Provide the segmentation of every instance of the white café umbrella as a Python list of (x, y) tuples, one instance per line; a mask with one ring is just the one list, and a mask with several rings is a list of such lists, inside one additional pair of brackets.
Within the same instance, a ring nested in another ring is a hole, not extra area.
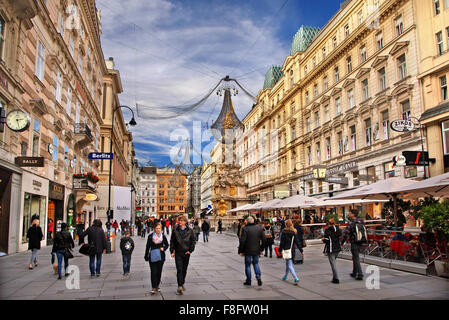
[(430, 196), (437, 197), (449, 196), (449, 173), (445, 173), (440, 175), (420, 181), (416, 182), (413, 184), (404, 187), (400, 189), (403, 197), (410, 198), (426, 197)]
[(251, 204), (246, 204), (241, 206), (240, 206), (230, 210), (227, 212), (232, 212), (245, 211), (249, 209), (247, 208), (251, 206)]
[(293, 196), (285, 199), (276, 207), (279, 209), (284, 209), (297, 208), (306, 207), (323, 206), (325, 202), (320, 199), (306, 196), (302, 195), (295, 195)]
[(392, 199), (394, 205), (394, 209), (393, 209), (395, 221), (395, 226), (397, 223), (397, 199), (398, 195), (401, 191), (401, 189), (417, 182), (414, 180), (406, 179), (399, 177), (395, 177), (382, 180), (368, 185), (362, 186), (356, 189), (350, 190), (343, 193), (332, 198), (335, 199), (359, 199), (366, 200), (364, 199), (375, 200), (385, 200)]
[(264, 203), (265, 202), (258, 202), (253, 204), (252, 204), (245, 209), (248, 210), (254, 210), (261, 209), (261, 208)]
[(278, 209), (280, 205), (283, 201), (282, 199), (276, 198), (271, 200), (270, 200), (264, 203), (261, 207), (262, 210)]

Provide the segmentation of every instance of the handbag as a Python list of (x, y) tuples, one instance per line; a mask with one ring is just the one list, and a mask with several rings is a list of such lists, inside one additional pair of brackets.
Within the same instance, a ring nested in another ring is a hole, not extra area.
[(65, 249), (64, 254), (64, 258), (69, 259), (74, 258), (74, 257), (71, 251), (69, 250), (71, 249)]
[(150, 253), (150, 261), (153, 262), (157, 262), (162, 260), (161, 254), (161, 250), (159, 248), (157, 249), (152, 249)]
[(284, 260), (292, 259), (292, 251), (294, 238), (294, 234), (292, 237), (292, 241), (290, 249), (286, 250), (283, 250), (282, 255)]
[(94, 244), (88, 243), (90, 244), (84, 244), (80, 247), (79, 251), (81, 254), (89, 256), (97, 254), (96, 253), (96, 248)]

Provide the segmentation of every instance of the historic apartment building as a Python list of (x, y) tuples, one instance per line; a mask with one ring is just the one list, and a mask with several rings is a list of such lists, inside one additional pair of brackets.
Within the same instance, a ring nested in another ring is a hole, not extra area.
[[(0, 2), (0, 96), (1, 106), (7, 117), (16, 114), (25, 119), (26, 126), (15, 132), (5, 125), (0, 135), (0, 165), (1, 231), (0, 250), (10, 254), (28, 249), (26, 234), (33, 215), (38, 215), (44, 232), (42, 245), (51, 244), (52, 234), (47, 230), (50, 219), (55, 223), (65, 221), (72, 227), (87, 228), (99, 214), (97, 176), (100, 172), (100, 161), (88, 158), (89, 152), (100, 151), (100, 132), (104, 123), (103, 107), (103, 78), (111, 72), (106, 65), (100, 43), (101, 28), (99, 15), (94, 1), (80, 0), (65, 1), (49, 0), (6, 0)], [(31, 156), (35, 166), (30, 166)], [(122, 183), (127, 184), (125, 174)]]
[(139, 170), (139, 182), (138, 182), (139, 206), (143, 216), (156, 216), (157, 212), (157, 200), (158, 196), (157, 191), (157, 167), (141, 167)]
[(187, 212), (191, 212), (193, 216), (199, 218), (201, 211), (201, 172), (202, 166), (197, 166), (193, 171), (188, 177), (186, 197), (186, 202)]
[(449, 171), (449, 100), (448, 93), (449, 67), (449, 0), (436, 0), (434, 1), (416, 1), (417, 7), (416, 13), (418, 22), (417, 27), (420, 58), (419, 73), (418, 77), (422, 89), (423, 99), (423, 108), (424, 112), (420, 118), (421, 122), (425, 127), (429, 138), (427, 142), (427, 149), (431, 157), (436, 159), (436, 162), (430, 164), (430, 176), (434, 176)]
[(165, 218), (179, 214), (184, 214), (186, 209), (186, 184), (187, 182), (186, 175), (173, 168), (157, 168), (157, 218)]
[(392, 120), (419, 118), (423, 111), (421, 89), (419, 85), (419, 53), (417, 25), (417, 0), (353, 0), (344, 2), (339, 10), (322, 29), (302, 26), (293, 39), (290, 55), (285, 60), (282, 66), (273, 66), (267, 72), (263, 90), (259, 91), (257, 103), (243, 120), (245, 131), (237, 143), (236, 152), (245, 179), (249, 184), (248, 194), (253, 201), (264, 201), (293, 194), (303, 194), (317, 196), (328, 196), (369, 182), (367, 176), (383, 179), (395, 176), (410, 178), (423, 177), (423, 166), (394, 166), (393, 158), (405, 151), (421, 151), (421, 142), (419, 129), (412, 132), (395, 132), (389, 127)]

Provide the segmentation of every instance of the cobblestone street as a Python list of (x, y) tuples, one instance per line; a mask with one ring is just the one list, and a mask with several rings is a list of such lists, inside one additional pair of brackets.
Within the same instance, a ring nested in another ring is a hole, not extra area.
[[(295, 268), (300, 278), (299, 286), (294, 286), (291, 276), (286, 283), (281, 280), (285, 267), (283, 259), (261, 257), (260, 263), (262, 274), (263, 286), (259, 288), (253, 278), (253, 286), (248, 288), (242, 286), (245, 278), (243, 258), (237, 255), (238, 239), (233, 235), (211, 233), (210, 242), (206, 243), (202, 242), (201, 237), (191, 258), (186, 281), (186, 291), (183, 296), (176, 296), (176, 271), (173, 259), (169, 258), (164, 265), (160, 294), (151, 295), (149, 264), (143, 259), (146, 240), (134, 236), (136, 246), (132, 257), (130, 277), (123, 277), (121, 253), (104, 254), (100, 278), (90, 279), (88, 258), (78, 253), (79, 245), (75, 249), (75, 258), (69, 261), (80, 268), (80, 289), (67, 290), (64, 278), (58, 281), (50, 263), (50, 247), (42, 248), (38, 254), (39, 266), (33, 270), (28, 270), (30, 251), (0, 258), (0, 299), (69, 299), (94, 300), (98, 299), (199, 300), (205, 299), (218, 300), (236, 299), (265, 300), (356, 299), (449, 299), (449, 281), (442, 278), (429, 277), (390, 269), (380, 268), (380, 290), (370, 290), (365, 287), (365, 281), (357, 281), (348, 276), (352, 269), (352, 261), (338, 259), (340, 284), (332, 284), (330, 267), (327, 259), (322, 253), (322, 245), (309, 245), (305, 250), (305, 261), (303, 265), (296, 265)], [(364, 271), (367, 265), (362, 264)]]

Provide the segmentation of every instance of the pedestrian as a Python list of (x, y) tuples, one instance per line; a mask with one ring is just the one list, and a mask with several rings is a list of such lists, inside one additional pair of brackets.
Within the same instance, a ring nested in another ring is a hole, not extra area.
[(269, 249), (270, 254), (270, 258), (272, 258), (272, 253), (273, 249), (272, 247), (274, 243), (274, 232), (273, 228), (270, 223), (269, 220), (267, 220), (264, 227), (264, 231), (266, 239), (265, 251), (265, 255), (263, 256), (267, 257), (268, 251)]
[(298, 247), (300, 246), (298, 237), (297, 236), (297, 230), (293, 227), (293, 223), (290, 219), (285, 222), (285, 227), (283, 230), (280, 241), (280, 248), (279, 250), (281, 253), (286, 250), (290, 250), (290, 257), (288, 258), (283, 257), (286, 262), (286, 269), (285, 274), (282, 280), (287, 281), (289, 271), (293, 275), (294, 279), (294, 284), (297, 285), (299, 281), (293, 266), (293, 260), (295, 256), (295, 252), (294, 247), (295, 243)]
[(364, 223), (362, 219), (358, 218), (358, 209), (351, 209), (349, 213), (349, 217), (350, 221), (344, 231), (343, 238), (341, 245), (342, 245), (349, 239), (351, 246), (351, 250), (353, 265), (353, 272), (349, 275), (357, 280), (363, 280), (363, 272), (361, 267), (360, 260), (359, 256), (362, 244), (356, 239), (356, 235), (357, 229), (365, 228)]
[[(304, 260), (304, 256), (303, 247), (305, 246), (304, 233), (304, 229), (301, 225), (301, 221), (299, 217), (297, 215), (293, 221), (294, 228), (297, 230), (298, 245), (295, 245), (295, 257), (293, 260), (293, 264), (302, 264)], [(296, 251), (297, 248), (299, 252)]]
[(53, 221), (51, 218), (49, 218), (47, 235), (47, 239), (52, 239), (53, 237), (54, 222)]
[(115, 231), (114, 232), (115, 236), (117, 234), (118, 224), (116, 219), (113, 224), (113, 227)]
[(200, 228), (198, 220), (195, 220), (193, 228), (194, 229), (195, 239), (197, 243), (199, 240), (199, 236), (201, 232), (201, 228)]
[(263, 253), (266, 243), (266, 238), (262, 229), (262, 228), (255, 224), (254, 218), (250, 215), (247, 219), (247, 224), (242, 230), (242, 234), (239, 240), (239, 245), (238, 252), (240, 255), (245, 257), (245, 268), (246, 280), (244, 283), (245, 286), (251, 286), (251, 263), (253, 266), (254, 270), (259, 287), (262, 285), (261, 274), (259, 263), (259, 256)]
[(162, 271), (165, 260), (165, 252), (169, 247), (168, 241), (166, 237), (162, 232), (162, 226), (160, 223), (156, 223), (154, 227), (154, 232), (149, 235), (147, 241), (144, 259), (149, 262), (151, 273), (151, 279), (152, 289), (151, 294), (155, 294), (156, 292), (160, 292), (160, 284)]
[(124, 235), (125, 227), (125, 222), (123, 218), (121, 222), (120, 223), (120, 227), (122, 237)]
[(28, 229), (27, 233), (28, 245), (28, 250), (31, 250), (32, 253), (31, 256), (29, 267), (30, 270), (33, 270), (33, 262), (35, 267), (39, 266), (38, 265), (37, 258), (37, 251), (40, 250), (41, 246), (41, 242), (43, 238), (43, 235), (41, 227), (39, 225), (39, 219), (35, 219), (33, 220), (32, 221), (32, 226)]
[(247, 218), (246, 216), (244, 219), (240, 221), (237, 231), (238, 238), (240, 239), (241, 235), (242, 235), (243, 229), (246, 226), (247, 222), (246, 218)]
[(125, 233), (124, 237), (122, 237), (120, 243), (120, 247), (122, 255), (124, 276), (130, 275), (129, 274), (130, 270), (131, 256), (135, 246), (133, 239), (130, 236), (130, 232), (127, 230)]
[(182, 295), (185, 290), (184, 285), (191, 253), (195, 250), (195, 239), (194, 234), (192, 229), (187, 226), (187, 219), (183, 216), (179, 216), (179, 224), (176, 229), (173, 230), (171, 237), (170, 243), (170, 247), (171, 257), (174, 257), (177, 271), (177, 279), (178, 287), (177, 294)]
[(201, 227), (201, 228), (203, 232), (203, 240), (204, 242), (208, 242), (209, 233), (210, 229), (210, 224), (209, 224), (207, 219), (205, 219), (202, 224)]
[(219, 231), (221, 235), (222, 233), (222, 220), (220, 219), (219, 218), (218, 225), (217, 234)]
[(62, 262), (64, 259), (64, 264), (65, 276), (68, 276), (70, 274), (66, 271), (69, 265), (69, 259), (68, 255), (71, 255), (70, 250), (75, 247), (73, 239), (71, 235), (67, 230), (67, 224), (62, 222), (61, 227), (61, 231), (56, 233), (53, 244), (52, 254), (56, 253), (58, 263), (57, 267), (58, 275), (58, 280), (62, 278)]
[(141, 231), (141, 237), (145, 239), (147, 230), (145, 229), (147, 229), (145, 223), (143, 223), (143, 227)]
[[(97, 219), (93, 221), (93, 225), (88, 228), (81, 236), (83, 238), (83, 242), (86, 235), (88, 236), (88, 243), (94, 245), (95, 249), (95, 253), (89, 256), (89, 263), (90, 267), (91, 277), (92, 278), (96, 276), (99, 277), (101, 268), (102, 256), (103, 252), (107, 249), (107, 244), (105, 234), (102, 228), (102, 224), (101, 220)], [(95, 258), (96, 260), (96, 266), (95, 263)]]
[(165, 221), (162, 217), (160, 221), (160, 222), (162, 226), (162, 233), (165, 234)]
[(169, 229), (170, 227), (170, 221), (168, 218), (165, 223), (167, 235), (169, 235), (170, 231)]
[(342, 235), (341, 231), (333, 218), (328, 220), (326, 229), (324, 234), (324, 238), (321, 240), (325, 243), (324, 252), (328, 257), (331, 267), (333, 275), (332, 282), (338, 284), (339, 280), (336, 263), (339, 252), (341, 251), (340, 238)]

